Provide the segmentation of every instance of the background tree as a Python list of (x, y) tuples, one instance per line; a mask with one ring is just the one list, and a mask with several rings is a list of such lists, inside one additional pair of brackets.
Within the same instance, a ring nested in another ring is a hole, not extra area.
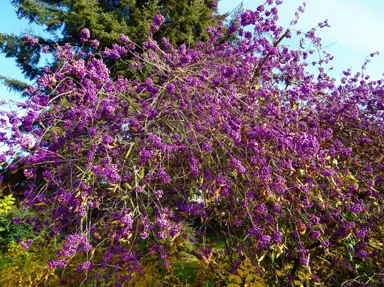
[[(12, 35), (0, 32), (0, 49), (6, 56), (15, 58), (24, 75), (31, 80), (42, 74), (39, 65), (42, 50), (52, 51), (56, 44), (69, 43), (74, 46), (79, 46), (83, 44), (80, 40), (80, 30), (86, 26), (94, 37), (97, 38), (101, 48), (110, 46), (118, 40), (120, 34), (125, 34), (133, 41), (137, 43), (142, 41), (150, 28), (153, 17), (156, 13), (160, 13), (165, 18), (165, 22), (153, 37), (158, 40), (165, 35), (173, 45), (179, 45), (183, 43), (189, 46), (193, 46), (198, 42), (208, 40), (206, 28), (215, 24), (213, 15), (217, 8), (217, 0), (60, 0), (44, 0), (40, 1), (32, 0), (12, 0), (13, 5), (17, 8), (17, 15), (21, 18), (25, 18), (32, 22), (41, 24), (47, 32), (51, 33), (53, 37), (37, 37), (39, 44), (30, 42), (35, 38), (24, 35)], [(8, 78), (2, 77), (3, 82), (8, 86), (22, 92), (26, 87), (25, 83)], [(127, 66), (121, 65), (117, 68), (111, 70), (115, 74), (127, 69)]]

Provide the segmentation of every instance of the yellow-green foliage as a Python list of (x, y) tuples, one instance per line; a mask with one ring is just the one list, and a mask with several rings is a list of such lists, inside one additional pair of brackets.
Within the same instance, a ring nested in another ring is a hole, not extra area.
[(260, 273), (255, 271), (255, 267), (250, 261), (247, 257), (245, 259), (236, 270), (236, 274), (230, 274), (229, 273), (228, 278), (231, 283), (228, 284), (227, 287), (238, 287), (242, 286), (251, 287), (264, 287), (266, 286), (263, 279), (260, 277)]
[[(177, 233), (170, 241), (171, 251), (166, 259), (169, 264), (167, 269), (163, 265), (164, 260), (160, 260), (155, 256), (148, 256), (141, 266), (143, 272), (130, 273), (131, 279), (125, 283), (123, 287), (170, 286), (190, 286), (217, 287), (221, 286), (236, 287), (244, 286), (251, 287), (265, 287), (262, 270), (244, 254), (235, 257), (242, 263), (235, 267), (229, 257), (224, 254), (219, 243), (212, 242), (207, 244), (212, 247), (212, 251), (200, 258), (195, 251), (195, 247)], [(86, 257), (81, 255), (70, 258), (66, 269), (50, 269), (46, 262), (55, 258), (55, 251), (61, 243), (53, 241), (36, 243), (37, 239), (34, 244), (26, 250), (14, 241), (7, 245), (7, 249), (0, 257), (0, 286), (5, 287), (44, 286), (59, 286), (59, 282), (63, 282), (64, 286), (94, 286), (98, 284), (103, 287), (111, 287), (115, 285), (116, 278), (128, 275), (126, 270), (116, 271), (113, 275), (101, 280), (97, 283), (94, 277), (96, 273), (100, 275), (107, 274), (105, 269), (97, 267), (86, 272), (77, 272), (77, 266), (88, 258), (90, 259), (103, 256), (103, 250), (92, 249)], [(229, 271), (236, 267), (235, 274)]]
[(28, 250), (23, 249), (17, 242), (11, 242), (8, 246), (7, 251), (1, 256), (0, 263), (0, 286), (5, 287), (43, 286), (58, 286), (58, 280), (54, 273), (54, 271), (47, 266), (46, 262), (52, 255), (52, 248), (48, 248), (38, 249), (32, 248)]
[(0, 214), (3, 213), (7, 213), (14, 207), (15, 203), (15, 199), (12, 194), (10, 194), (6, 196), (5, 195), (3, 199), (0, 199)]

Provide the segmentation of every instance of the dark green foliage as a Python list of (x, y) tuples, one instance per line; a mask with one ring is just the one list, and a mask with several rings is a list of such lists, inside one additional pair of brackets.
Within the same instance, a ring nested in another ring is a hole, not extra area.
[[(6, 57), (14, 57), (16, 60), (17, 66), (22, 69), (24, 75), (28, 78), (32, 78), (36, 76), (38, 72), (35, 69), (39, 62), (40, 58), (40, 46), (32, 46), (27, 43), (19, 36), (0, 33), (0, 51), (5, 54)], [(8, 84), (7, 81), (3, 83)]]
[[(98, 38), (101, 47), (107, 47), (116, 42), (122, 33), (130, 37), (130, 39), (138, 43), (145, 39), (147, 32), (150, 28), (153, 17), (156, 13), (162, 13), (167, 20), (153, 37), (157, 40), (164, 36), (168, 38), (172, 44), (178, 45), (182, 43), (192, 46), (198, 42), (206, 40), (207, 36), (206, 28), (213, 25), (215, 21), (210, 17), (215, 10), (210, 4), (217, 0), (38, 0), (12, 0), (12, 4), (16, 7), (18, 17), (25, 18), (31, 22), (40, 24), (48, 32), (55, 36), (48, 38), (39, 38), (39, 45), (30, 45), (20, 36), (0, 33), (0, 49), (6, 56), (15, 58), (18, 65), (26, 77), (32, 80), (40, 74), (39, 63), (42, 46), (48, 46), (52, 48), (57, 44), (68, 42), (75, 46), (81, 46), (79, 39), (80, 30), (85, 27), (91, 31), (92, 38)], [(23, 84), (7, 79), (3, 83), (19, 91), (23, 88)], [(124, 67), (120, 67), (114, 71), (124, 71)]]
[(0, 82), (1, 82), (6, 86), (10, 88), (10, 90), (15, 91), (13, 92), (23, 93), (23, 92), (28, 86), (28, 84), (22, 81), (17, 80), (17, 79), (6, 77), (0, 75)]
[(31, 217), (34, 215), (29, 212), (25, 212), (19, 209), (15, 208), (8, 213), (4, 214), (0, 212), (0, 250), (4, 250), (8, 245), (11, 241), (15, 241), (19, 239), (24, 240), (32, 235), (32, 230), (33, 224), (27, 224), (23, 223), (19, 224), (14, 224), (12, 220), (15, 218), (19, 218), (24, 219), (27, 217)]

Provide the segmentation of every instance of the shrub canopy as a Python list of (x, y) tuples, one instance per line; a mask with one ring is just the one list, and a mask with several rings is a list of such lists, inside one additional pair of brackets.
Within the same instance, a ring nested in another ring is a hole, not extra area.
[[(36, 244), (58, 242), (48, 261), (49, 268), (60, 270), (60, 280), (69, 285), (95, 280), (119, 284), (144, 280), (169, 284), (186, 284), (180, 276), (180, 261), (193, 256), (205, 266), (192, 285), (206, 283), (259, 286), (274, 286), (310, 284), (325, 286), (383, 283), (383, 189), (384, 86), (382, 80), (370, 81), (368, 75), (345, 70), (339, 83), (325, 72), (333, 57), (324, 51), (316, 61), (315, 50), (321, 51), (321, 41), (316, 35), (316, 30), (326, 26), (326, 22), (300, 36), (310, 41), (310, 46), (295, 50), (283, 43), (294, 32), (293, 25), (287, 29), (276, 25), (279, 1), (268, 1), (253, 11), (246, 10), (227, 31), (220, 20), (217, 27), (209, 29), (210, 40), (191, 49), (183, 45), (175, 49), (164, 37), (158, 43), (150, 35), (140, 48), (125, 35), (111, 48), (98, 50), (87, 29), (82, 31), (81, 40), (94, 46), (92, 51), (75, 53), (71, 44), (57, 47), (56, 58), (59, 68), (46, 70), (35, 86), (26, 89), (30, 99), (18, 105), (26, 110), (21, 116), (14, 112), (2, 112), (12, 126), (9, 134), (1, 134), (11, 149), (2, 156), (15, 156), (16, 149), (25, 153), (18, 158), (29, 181), (29, 188), (25, 192), (24, 206), (39, 215), (30, 219), (39, 237)], [(126, 54), (132, 54), (130, 68), (136, 71), (136, 77), (112, 79), (104, 61), (115, 60)], [(151, 29), (154, 33), (165, 19), (160, 15), (155, 15)], [(221, 41), (228, 33), (239, 36), (228, 43)], [(310, 64), (318, 69), (316, 75), (307, 68)]]

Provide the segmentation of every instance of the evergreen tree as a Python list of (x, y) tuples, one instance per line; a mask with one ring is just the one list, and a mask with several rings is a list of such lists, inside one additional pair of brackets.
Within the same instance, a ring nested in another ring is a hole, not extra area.
[[(101, 47), (107, 47), (118, 40), (120, 34), (124, 34), (138, 44), (142, 41), (150, 28), (153, 17), (156, 13), (160, 13), (164, 16), (166, 21), (155, 35), (155, 40), (164, 36), (168, 38), (172, 44), (177, 45), (184, 43), (190, 47), (198, 42), (206, 40), (207, 36), (206, 28), (215, 24), (212, 16), (217, 8), (217, 0), (12, 0), (12, 4), (16, 7), (18, 17), (27, 19), (31, 22), (39, 23), (48, 32), (52, 32), (52, 37), (37, 37), (39, 44), (30, 45), (31, 37), (20, 35), (13, 35), (0, 33), (0, 51), (8, 57), (13, 57), (25, 76), (31, 80), (36, 78), (41, 72), (38, 65), (43, 47), (49, 50), (58, 44), (69, 43), (75, 46), (80, 46), (80, 30), (85, 27), (90, 30), (92, 37), (97, 38)], [(1, 77), (2, 81), (11, 88), (21, 91), (25, 89), (25, 83), (12, 79)], [(121, 71), (124, 67), (119, 66), (117, 70)], [(111, 71), (117, 73), (116, 69)]]

